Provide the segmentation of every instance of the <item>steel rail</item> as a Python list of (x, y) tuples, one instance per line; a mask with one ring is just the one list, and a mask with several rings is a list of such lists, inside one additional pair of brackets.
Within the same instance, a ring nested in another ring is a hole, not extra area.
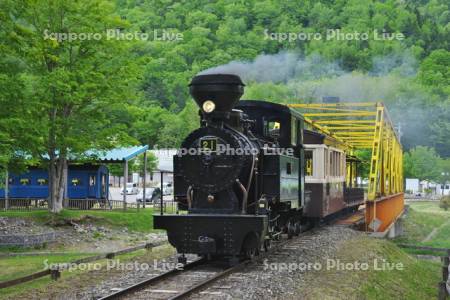
[(221, 278), (242, 268), (248, 264), (251, 260), (246, 260), (221, 272), (215, 275), (210, 278), (208, 278), (201, 282), (196, 284), (190, 288), (174, 296), (169, 298), (169, 300), (184, 299), (192, 294), (201, 290), (205, 288), (209, 285)]
[(114, 293), (98, 299), (99, 300), (119, 299), (127, 295), (144, 289), (151, 285), (161, 281), (169, 277), (173, 276), (186, 270), (188, 270), (196, 266), (203, 264), (206, 260), (203, 258), (196, 260), (187, 264), (181, 269), (176, 268), (156, 276), (142, 281)]

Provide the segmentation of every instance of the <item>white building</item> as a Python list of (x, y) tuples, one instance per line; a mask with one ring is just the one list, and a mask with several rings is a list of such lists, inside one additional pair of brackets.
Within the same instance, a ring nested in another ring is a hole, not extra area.
[(421, 191), (420, 188), (420, 186), (419, 179), (415, 178), (406, 178), (406, 183), (405, 192), (408, 192), (412, 194), (415, 194)]
[(438, 184), (436, 187), (436, 194), (439, 195), (450, 195), (450, 183), (445, 183), (447, 184)]
[(426, 194), (439, 196), (446, 195), (450, 195), (450, 183), (442, 184), (427, 180), (419, 181), (419, 179), (410, 178), (406, 178), (405, 192), (408, 192), (412, 194), (419, 194), (417, 193)]
[(162, 171), (163, 177), (163, 183), (173, 183), (173, 173), (174, 169), (173, 164), (173, 156), (177, 153), (177, 149), (159, 149), (157, 150), (150, 150), (151, 153), (157, 158), (158, 162), (157, 169), (152, 172), (150, 180), (154, 182), (160, 182), (161, 174)]

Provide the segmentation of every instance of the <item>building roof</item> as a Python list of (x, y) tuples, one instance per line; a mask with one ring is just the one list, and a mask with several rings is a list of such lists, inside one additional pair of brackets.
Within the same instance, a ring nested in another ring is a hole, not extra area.
[(92, 150), (86, 152), (86, 156), (93, 158), (99, 161), (104, 163), (108, 163), (123, 162), (128, 161), (134, 158), (148, 150), (148, 145), (143, 146), (139, 146), (127, 147), (116, 148), (108, 151), (98, 151)]

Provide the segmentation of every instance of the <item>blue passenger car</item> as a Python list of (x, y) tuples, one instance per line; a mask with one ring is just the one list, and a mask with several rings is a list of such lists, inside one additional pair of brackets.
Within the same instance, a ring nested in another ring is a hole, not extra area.
[[(100, 165), (92, 165), (69, 165), (68, 173), (67, 192), (68, 199), (107, 199), (109, 191), (109, 172), (106, 166)], [(49, 195), (49, 190), (48, 171), (40, 168), (30, 168), (28, 172), (21, 174), (10, 174), (9, 181), (9, 198), (28, 199), (46, 199)], [(0, 189), (0, 198), (5, 198), (5, 193), (4, 189)]]

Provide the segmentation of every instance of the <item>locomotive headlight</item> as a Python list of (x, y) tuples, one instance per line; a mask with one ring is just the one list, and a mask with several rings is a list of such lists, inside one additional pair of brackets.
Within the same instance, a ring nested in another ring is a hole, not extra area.
[(213, 101), (209, 100), (208, 100), (204, 102), (202, 106), (203, 110), (207, 113), (211, 113), (212, 112), (215, 110), (215, 103)]

